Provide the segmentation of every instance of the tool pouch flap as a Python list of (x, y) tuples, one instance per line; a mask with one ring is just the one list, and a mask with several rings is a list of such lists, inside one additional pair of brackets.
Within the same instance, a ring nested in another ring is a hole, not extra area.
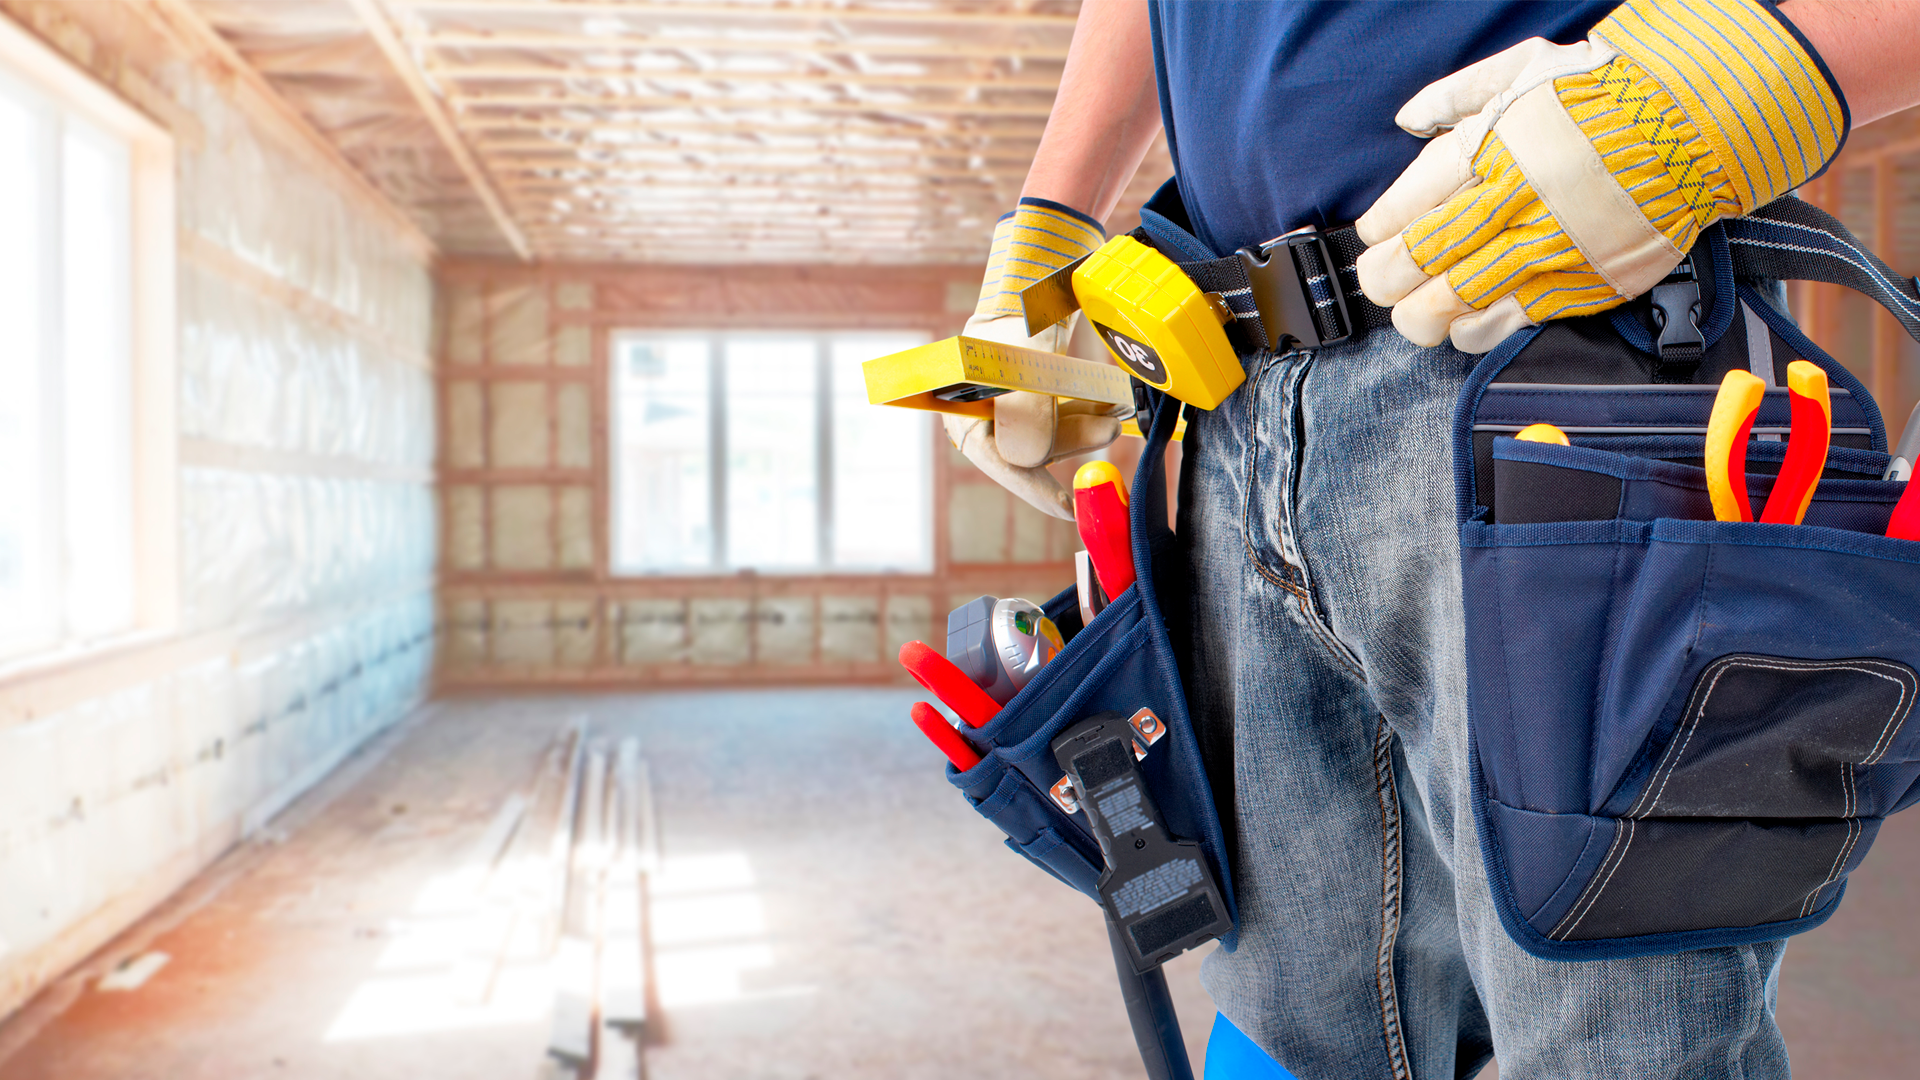
[[(1536, 957), (1576, 960), (1646, 955), (1778, 938), (1813, 928), (1831, 915), (1884, 818), (1920, 797), (1920, 725), (1910, 720), (1920, 688), (1920, 544), (1883, 535), (1904, 484), (1879, 480), (1889, 460), (1883, 420), (1867, 389), (1776, 310), (1763, 277), (1784, 277), (1779, 259), (1742, 257), (1779, 239), (1769, 229), (1819, 233), (1828, 250), (1865, 250), (1817, 210), (1789, 199), (1778, 217), (1710, 228), (1692, 253), (1702, 292), (1700, 339), (1685, 381), (1659, 381), (1658, 338), (1643, 306), (1537, 328), (1512, 337), (1478, 364), (1455, 412), (1455, 464), (1465, 608), (1471, 767), (1476, 821), (1495, 902), (1509, 935)], [(1796, 358), (1820, 365), (1833, 386), (1832, 448), (1803, 525), (1714, 520), (1703, 464), (1707, 423), (1721, 376), (1737, 366), (1768, 383), (1747, 461), (1748, 496), (1757, 509), (1771, 490), (1790, 424), (1784, 370)], [(1513, 433), (1540, 421), (1561, 427), (1571, 445), (1515, 441)], [(1874, 298), (1920, 312), (1911, 284), (1889, 277)], [(1836, 281), (1837, 273), (1810, 262), (1783, 267), (1797, 276)]]
[[(977, 810), (1002, 829), (1008, 846), (1091, 898), (1099, 899), (1098, 883), (1105, 862), (1083, 809), (1069, 811), (1048, 794), (1064, 775), (1049, 744), (1070, 726), (1096, 714), (1151, 709), (1167, 728), (1137, 764), (1170, 837), (1195, 843), (1232, 917), (1234, 905), (1222, 831), (1191, 722), (1161, 602), (1168, 592), (1185, 588), (1168, 521), (1163, 461), (1180, 411), (1179, 402), (1152, 392), (1152, 420), (1129, 500), (1136, 580), (1083, 628), (1074, 590), (1068, 589), (1043, 606), (1067, 640), (1065, 649), (1039, 671), (977, 735), (994, 746), (978, 765), (961, 772), (948, 765), (948, 778)], [(1231, 948), (1231, 931), (1221, 938)]]

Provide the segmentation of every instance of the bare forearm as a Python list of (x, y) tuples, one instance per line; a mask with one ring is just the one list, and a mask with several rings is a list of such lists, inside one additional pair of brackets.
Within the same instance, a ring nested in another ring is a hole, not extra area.
[(1147, 4), (1142, 0), (1086, 0), (1080, 11), (1058, 95), (1021, 195), (1049, 199), (1103, 221), (1113, 212), (1161, 126), (1153, 66)]
[(1808, 39), (1841, 85), (1854, 128), (1920, 103), (1920, 0), (1784, 0), (1781, 10)]

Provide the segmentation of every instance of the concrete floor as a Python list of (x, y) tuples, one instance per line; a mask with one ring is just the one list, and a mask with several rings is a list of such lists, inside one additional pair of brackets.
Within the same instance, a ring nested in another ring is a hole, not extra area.
[[(0, 1077), (6, 1080), (459, 1079), (535, 1080), (545, 1048), (549, 984), (532, 946), (518, 947), (486, 1008), (461, 1006), (446, 989), (471, 917), (459, 907), (473, 847), (502, 800), (530, 779), (555, 729), (585, 713), (600, 734), (639, 734), (653, 775), (665, 863), (652, 895), (656, 976), (665, 1029), (646, 1055), (651, 1080), (932, 1080), (985, 1077), (1103, 1080), (1142, 1074), (1116, 989), (1106, 936), (1095, 906), (1010, 853), (939, 775), (939, 757), (907, 719), (912, 692), (839, 689), (447, 702), (381, 740), (276, 822), (267, 841), (242, 846), (169, 905), (0, 1029)], [(1212, 1011), (1198, 983), (1196, 954), (1170, 972), (1198, 1062)], [(152, 949), (173, 959), (137, 991), (113, 994), (90, 988), (117, 961)]]
[[(653, 1080), (926, 1080), (985, 1077), (1085, 1080), (1141, 1076), (1116, 991), (1104, 932), (1093, 906), (1010, 854), (938, 775), (938, 757), (906, 720), (913, 693), (878, 688), (450, 701), (378, 741), (248, 844), (0, 1029), (0, 1078), (7, 1080), (534, 1078), (541, 1068), (550, 985), (533, 943), (516, 941), (487, 1006), (462, 1005), (449, 994), (450, 975), (469, 948), (472, 849), (502, 800), (529, 781), (556, 728), (585, 713), (600, 733), (639, 735), (652, 769), (666, 864), (653, 893), (656, 976), (665, 1029), (646, 1057)], [(1869, 1080), (1920, 1075), (1920, 940), (1907, 916), (1920, 892), (1920, 812), (1890, 821), (1836, 918), (1788, 948), (1779, 1013), (1801, 1077)], [(1170, 973), (1196, 1065), (1211, 1012), (1190, 955)], [(101, 992), (93, 983), (122, 959), (155, 949), (172, 960), (132, 992)]]

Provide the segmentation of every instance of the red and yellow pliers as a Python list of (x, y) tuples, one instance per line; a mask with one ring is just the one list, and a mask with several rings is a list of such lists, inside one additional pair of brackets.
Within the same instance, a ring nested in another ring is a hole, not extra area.
[[(1824, 467), (1831, 440), (1831, 402), (1826, 373), (1812, 362), (1797, 360), (1789, 364), (1787, 377), (1791, 411), (1791, 425), (1787, 452), (1759, 520), (1768, 523), (1799, 524), (1804, 517)], [(1749, 372), (1737, 369), (1726, 374), (1716, 398), (1707, 431), (1705, 459), (1709, 493), (1717, 521), (1754, 521), (1745, 481), (1745, 458), (1750, 431), (1767, 385)]]
[(1705, 464), (1709, 494), (1716, 521), (1752, 522), (1753, 518), (1745, 481), (1745, 459), (1750, 431), (1766, 389), (1765, 382), (1748, 371), (1736, 369), (1727, 373), (1717, 394), (1710, 417), (1705, 445)]

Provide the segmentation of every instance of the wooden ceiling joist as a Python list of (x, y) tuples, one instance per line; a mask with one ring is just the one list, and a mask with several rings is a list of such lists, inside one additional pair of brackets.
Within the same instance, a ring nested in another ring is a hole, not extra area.
[(522, 260), (531, 260), (534, 253), (494, 188), (481, 163), (477, 160), (388, 22), (387, 17), (375, 0), (347, 0), (403, 82), (447, 151), (451, 155), (504, 236)]
[(674, 166), (691, 164), (709, 168), (735, 163), (775, 169), (828, 166), (855, 170), (930, 167), (960, 171), (1001, 171), (1001, 165), (1024, 175), (1028, 166), (1020, 156), (933, 149), (885, 149), (863, 150), (842, 148), (637, 145), (599, 144), (569, 153), (552, 149), (504, 151), (491, 155), (501, 172), (577, 167), (597, 168), (624, 167), (643, 169), (657, 165)]
[(433, 50), (510, 50), (534, 52), (605, 52), (626, 55), (660, 52), (746, 53), (755, 54), (775, 53), (814, 56), (858, 56), (942, 60), (1002, 60), (1021, 63), (1065, 61), (1067, 45), (1004, 45), (935, 40), (841, 39), (755, 36), (725, 37), (698, 37), (686, 35), (615, 36), (577, 33), (536, 33), (502, 30), (490, 32), (436, 31), (416, 42)]
[[(600, 184), (604, 186), (643, 186), (650, 183), (704, 183), (708, 186), (727, 186), (729, 177), (784, 177), (790, 181), (813, 181), (817, 183), (859, 183), (875, 176), (869, 169), (800, 169), (796, 167), (745, 169), (693, 169), (677, 167), (627, 175), (616, 173), (575, 177), (542, 177), (538, 175), (514, 175), (517, 184)], [(1028, 176), (1017, 169), (1003, 169), (997, 173), (964, 169), (889, 169), (886, 175), (945, 181), (953, 186), (990, 186), (1019, 183)]]
[(780, 19), (830, 20), (845, 23), (891, 22), (959, 26), (1010, 26), (1042, 32), (1070, 33), (1077, 17), (1074, 11), (1036, 11), (981, 5), (868, 6), (810, 3), (749, 3), (649, 2), (645, 0), (388, 0), (397, 9), (438, 17), (450, 12), (484, 16), (517, 14), (610, 16), (653, 21), (671, 20), (704, 23), (750, 20), (755, 23)]
[[(891, 118), (877, 120), (851, 116), (824, 123), (811, 116), (795, 124), (778, 117), (763, 117), (750, 121), (721, 118), (657, 118), (644, 121), (611, 120), (547, 117), (531, 121), (523, 117), (462, 117), (462, 130), (472, 133), (506, 132), (525, 135), (553, 132), (587, 133), (700, 132), (733, 136), (764, 135), (774, 137), (814, 134), (824, 135), (875, 132), (920, 139), (1022, 139), (1037, 142), (1045, 123), (1031, 124), (1024, 118), (988, 118), (962, 126), (939, 120)], [(1009, 119), (1019, 125), (1009, 127)]]
[(469, 140), (476, 151), (487, 155), (514, 158), (531, 153), (570, 151), (575, 155), (645, 151), (722, 155), (800, 153), (981, 160), (1023, 164), (1030, 162), (1038, 140), (998, 141), (978, 146), (951, 146), (942, 141), (902, 138), (869, 141), (789, 140), (778, 142), (754, 142), (730, 132), (716, 140), (694, 140), (681, 135), (655, 139), (593, 140), (558, 136), (534, 137), (527, 136)]
[[(991, 192), (972, 192), (970, 197), (956, 197), (951, 191), (852, 187), (842, 184), (809, 183), (802, 185), (728, 185), (722, 191), (736, 194), (718, 197), (750, 202), (774, 193), (794, 202), (838, 201), (857, 195), (863, 207), (883, 203), (903, 203), (925, 208), (929, 213), (988, 212), (998, 217), (1000, 200)], [(508, 195), (519, 202), (562, 202), (578, 207), (631, 208), (653, 205), (662, 200), (709, 195), (715, 190), (709, 185), (677, 184), (664, 186), (611, 186), (603, 187), (534, 185), (504, 188)]]
[[(736, 112), (787, 110), (827, 113), (889, 114), (929, 114), (959, 116), (1001, 116), (1045, 118), (1051, 113), (1051, 102), (1028, 104), (945, 102), (882, 99), (814, 101), (795, 98), (680, 97), (661, 95), (587, 95), (566, 92), (551, 94), (522, 94), (449, 95), (459, 109), (566, 109), (632, 111), (647, 109), (703, 109)], [(524, 120), (531, 126), (539, 122), (529, 117)]]
[(826, 87), (883, 87), (891, 89), (930, 89), (1054, 94), (1059, 80), (989, 75), (984, 76), (837, 72), (822, 70), (771, 71), (727, 69), (698, 70), (592, 67), (565, 67), (536, 64), (499, 64), (469, 65), (441, 62), (426, 67), (427, 75), (446, 82), (506, 82), (561, 83), (570, 86), (593, 81), (632, 83), (787, 83)]
[[(481, 225), (489, 219), (521, 258), (685, 262), (951, 263), (980, 261), (997, 218), (1016, 200), (1049, 116), (1079, 5), (1073, 0), (313, 0), (284, 6), (289, 29), (276, 29), (276, 4), (225, 0), (164, 0), (220, 15), (234, 40), (268, 62), (269, 74), (343, 139), (416, 138), (431, 128), (438, 145), (417, 153), (405, 145), (359, 146), (354, 159), (366, 177), (441, 229), (457, 221), (485, 257), (502, 257), (506, 247)], [(1171, 168), (1157, 149), (1140, 184), (1147, 189)], [(376, 54), (387, 62), (372, 80), (346, 67)], [(358, 99), (327, 102), (329, 84)]]

